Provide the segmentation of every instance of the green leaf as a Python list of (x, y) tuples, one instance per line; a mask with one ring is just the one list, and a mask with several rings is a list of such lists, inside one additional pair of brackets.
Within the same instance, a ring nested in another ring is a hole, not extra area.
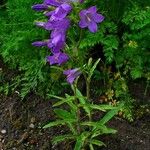
[[(86, 99), (78, 89), (76, 89), (77, 98), (78, 98), (80, 103), (82, 104), (86, 104), (87, 103)], [(85, 106), (83, 107), (84, 109), (86, 113), (87, 111), (88, 116), (90, 116), (90, 111), (89, 107)]]
[(89, 142), (92, 144), (99, 146), (106, 146), (103, 142), (95, 139), (93, 139)]
[(103, 105), (90, 104), (86, 104), (82, 105), (82, 104), (79, 106), (86, 107), (87, 107), (91, 109), (95, 109), (100, 110), (105, 112), (107, 110), (114, 109), (118, 108), (111, 105), (105, 105), (101, 104)]
[(97, 136), (101, 134), (111, 134), (109, 133), (113, 134), (117, 132), (115, 129), (109, 128), (102, 124), (98, 122), (82, 122), (81, 125), (86, 126), (90, 126), (94, 127), (94, 128), (92, 132), (93, 135), (91, 136), (93, 137)]
[(51, 122), (45, 125), (43, 128), (47, 128), (55, 126), (62, 125), (66, 124), (66, 121), (62, 120), (56, 120), (58, 121)]
[(48, 94), (46, 95), (49, 97), (55, 98), (61, 100), (65, 100), (65, 98), (54, 95)]
[(83, 132), (82, 131), (81, 135), (78, 136), (77, 139), (74, 150), (81, 150), (81, 149), (84, 145), (85, 140), (87, 139), (90, 134), (90, 132), (85, 132), (87, 131)]
[(70, 96), (62, 99), (59, 99), (60, 101), (54, 104), (53, 107), (56, 107), (61, 105), (65, 103), (69, 103), (67, 102), (72, 101), (75, 99), (74, 96)]
[(112, 116), (113, 118), (117, 113), (123, 106), (123, 104), (122, 104), (115, 109), (110, 110), (107, 114), (106, 112), (106, 114), (99, 122), (100, 124), (104, 124), (107, 123), (111, 118), (112, 120)]
[(92, 134), (91, 138), (97, 137), (97, 136), (105, 134), (115, 134), (117, 131), (115, 129), (107, 128), (106, 126), (102, 128), (101, 129), (102, 126), (97, 127), (99, 128), (94, 128), (93, 132), (92, 130)]
[(91, 77), (93, 74), (93, 73), (97, 66), (100, 61), (100, 57), (94, 64), (92, 68), (90, 69), (90, 73), (88, 78), (91, 79)]
[(91, 67), (92, 63), (92, 58), (89, 58), (88, 63), (88, 67)]
[(92, 144), (89, 144), (89, 146), (90, 150), (94, 150), (94, 148)]
[(77, 135), (77, 131), (73, 124), (69, 122), (67, 122), (67, 124), (70, 129), (70, 131), (74, 134), (72, 135)]
[(66, 135), (57, 136), (52, 139), (52, 143), (55, 144), (57, 144), (63, 141), (69, 140), (71, 140), (69, 139), (74, 140), (76, 137), (70, 134), (66, 134)]
[(57, 115), (59, 117), (62, 119), (69, 121), (72, 120), (73, 121), (74, 120), (75, 122), (76, 117), (71, 113), (65, 110), (61, 109), (55, 109), (54, 111)]

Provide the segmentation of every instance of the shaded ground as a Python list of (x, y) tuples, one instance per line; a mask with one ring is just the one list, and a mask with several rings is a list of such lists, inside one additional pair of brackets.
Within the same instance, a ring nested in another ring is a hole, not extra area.
[[(39, 127), (43, 124), (49, 121), (54, 119), (54, 114), (53, 114), (50, 101), (45, 101), (39, 97), (32, 94), (25, 102), (21, 102), (16, 93), (12, 96), (6, 97), (0, 94), (0, 131), (4, 131), (7, 133), (0, 133), (0, 150), (4, 149), (5, 150), (46, 150), (50, 149), (55, 150), (71, 150), (71, 148), (64, 143), (59, 146), (52, 146), (50, 141), (53, 135), (62, 134), (65, 132), (65, 128), (57, 128), (44, 130)], [(129, 123), (126, 121), (118, 118), (111, 121), (109, 126), (110, 126), (118, 130), (118, 132), (116, 135), (103, 137), (103, 141), (107, 144), (107, 148), (103, 148), (103, 150), (150, 150), (150, 115), (148, 111), (147, 113), (133, 123)]]

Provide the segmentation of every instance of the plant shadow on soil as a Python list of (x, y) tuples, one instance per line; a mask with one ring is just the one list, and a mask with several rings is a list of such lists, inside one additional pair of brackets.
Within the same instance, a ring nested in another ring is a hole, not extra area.
[[(32, 93), (28, 96), (24, 102), (20, 100), (17, 92), (9, 96), (6, 96), (0, 93), (0, 150), (73, 150), (73, 143), (68, 143), (70, 144), (64, 142), (60, 144), (56, 145), (52, 145), (51, 142), (52, 136), (63, 134), (68, 131), (64, 126), (60, 127), (42, 130), (44, 129), (39, 128), (50, 121), (55, 120), (55, 117), (52, 108), (52, 101), (54, 102), (56, 100), (47, 101), (36, 95)], [(117, 134), (113, 135), (102, 136), (102, 140), (108, 147), (96, 148), (94, 149), (109, 150), (150, 150), (150, 112), (148, 111), (141, 115), (141, 117), (137, 118), (134, 122), (130, 123), (127, 121), (120, 118), (116, 118), (111, 120), (108, 124), (108, 126), (113, 128), (117, 130)], [(131, 84), (130, 89), (131, 93), (139, 105), (141, 103), (148, 104), (150, 100), (150, 88), (147, 93), (147, 96), (143, 97), (143, 82), (138, 82)], [(4, 66), (0, 66), (3, 69)]]

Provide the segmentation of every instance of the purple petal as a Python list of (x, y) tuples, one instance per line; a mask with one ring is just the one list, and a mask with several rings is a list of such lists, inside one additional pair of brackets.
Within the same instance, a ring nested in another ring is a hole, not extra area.
[(75, 77), (74, 76), (70, 76), (67, 78), (67, 82), (71, 84), (73, 84), (73, 83), (75, 79)]
[(42, 11), (48, 9), (48, 6), (44, 4), (35, 4), (37, 5), (33, 5), (32, 8), (34, 10), (38, 11)]
[(62, 73), (65, 75), (66, 75), (70, 74), (71, 69), (67, 70), (66, 70)]
[(97, 24), (93, 21), (91, 21), (88, 26), (88, 28), (91, 32), (95, 33), (93, 32), (97, 32)]
[(100, 14), (97, 13), (92, 16), (92, 17), (95, 22), (98, 23), (102, 22), (104, 20), (104, 16)]
[(87, 22), (83, 20), (82, 19), (79, 23), (79, 27), (84, 28), (88, 26)]
[(35, 22), (36, 25), (40, 27), (45, 27), (46, 23), (44, 22)]
[(63, 31), (68, 29), (70, 25), (70, 20), (66, 18), (59, 20), (50, 20), (44, 25), (46, 26), (44, 26), (46, 30), (56, 30), (54, 29), (61, 30), (62, 28)]
[(60, 53), (58, 63), (60, 65), (67, 62), (69, 58), (67, 54), (63, 53)]
[(92, 13), (92, 14), (97, 12), (97, 10), (96, 6), (94, 6), (90, 7), (87, 11), (90, 13)]
[(81, 10), (79, 14), (80, 17), (82, 17), (86, 15), (87, 14), (87, 10)]
[(65, 70), (63, 73), (63, 74), (67, 75), (67, 82), (71, 84), (74, 82), (74, 81), (81, 73), (78, 68), (76, 68), (74, 69)]
[(37, 42), (33, 42), (32, 45), (35, 46), (40, 47), (48, 45), (47, 44), (47, 42), (43, 41), (35, 41)]
[(51, 15), (55, 12), (53, 11), (49, 11), (51, 12), (47, 12), (46, 11), (45, 16), (50, 17), (51, 17)]
[(44, 3), (51, 6), (57, 6), (55, 7), (59, 6), (65, 2), (65, 0), (44, 0)]
[(50, 64), (51, 65), (55, 64), (62, 65), (62, 64), (67, 62), (69, 58), (67, 54), (60, 52), (58, 53), (54, 53), (53, 56), (49, 56), (48, 55), (47, 60)]
[(54, 56), (47, 56), (47, 61), (48, 61), (50, 65), (52, 65), (56, 63), (56, 60), (52, 57)]

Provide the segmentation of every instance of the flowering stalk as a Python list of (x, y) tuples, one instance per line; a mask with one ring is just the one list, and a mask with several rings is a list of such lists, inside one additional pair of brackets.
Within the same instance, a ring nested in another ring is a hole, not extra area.
[[(81, 4), (85, 1), (83, 0), (58, 0), (60, 1), (54, 0), (44, 0), (43, 4), (37, 4), (32, 7), (34, 10), (41, 11), (47, 11), (44, 13), (47, 18), (47, 22), (37, 22), (36, 25), (47, 30), (50, 34), (49, 39), (42, 41), (37, 41), (32, 43), (33, 46), (43, 47), (44, 45), (50, 49), (50, 56), (46, 57), (47, 62), (51, 65), (56, 65), (61, 66), (68, 62), (71, 57), (64, 52), (66, 45), (67, 34), (68, 30), (71, 26), (72, 21), (74, 27), (76, 24), (76, 19), (80, 18), (77, 25), (81, 28), (80, 31), (79, 39), (76, 43), (74, 36), (71, 40), (74, 44), (73, 53), (74, 53), (73, 57), (77, 57), (79, 61), (83, 61), (79, 59), (79, 48), (83, 35), (83, 28), (88, 28), (90, 32), (94, 33), (98, 31), (97, 23), (103, 22), (104, 18), (101, 14), (97, 13), (97, 9), (95, 5), (87, 9), (81, 10), (82, 6)], [(82, 123), (81, 112), (82, 108), (87, 113), (88, 119), (88, 123), (92, 123), (91, 112), (92, 114), (92, 108), (89, 107), (90, 103), (90, 87), (91, 77), (99, 61), (99, 59), (93, 66), (88, 65), (84, 68), (83, 64), (79, 62), (76, 68), (67, 69), (62, 72), (66, 77), (67, 82), (71, 85), (74, 93), (73, 97), (68, 95), (67, 94), (65, 102), (69, 105), (71, 110), (70, 112), (60, 109), (56, 111), (59, 115), (62, 120), (63, 118), (63, 124), (65, 123), (69, 125), (71, 132), (72, 130), (73, 137), (76, 137), (77, 145), (79, 140), (81, 140), (81, 143), (86, 143), (86, 140), (89, 141), (94, 137), (94, 133), (92, 132), (92, 128), (89, 124), (89, 131), (83, 131), (86, 129), (82, 127), (85, 122)], [(82, 72), (84, 76), (86, 81), (86, 97), (84, 97), (77, 87), (78, 79)], [(68, 16), (72, 11), (78, 4), (76, 3), (80, 4), (77, 11), (74, 11), (73, 15), (69, 18)], [(84, 142), (80, 139), (85, 135)], [(56, 98), (63, 99), (57, 96), (53, 96)], [(58, 106), (61, 104), (57, 102), (57, 104)], [(64, 116), (65, 113), (68, 116)], [(64, 98), (62, 103), (64, 103)], [(83, 144), (81, 147), (85, 146)], [(76, 149), (80, 149), (79, 147)], [(72, 116), (69, 118), (67, 117)], [(92, 136), (93, 133), (93, 137)]]
[[(46, 59), (49, 64), (52, 65), (56, 64), (60, 66), (60, 65), (64, 64), (69, 60), (69, 56), (68, 55), (64, 53), (63, 49), (65, 48), (66, 36), (67, 31), (70, 26), (70, 21), (67, 17), (71, 12), (73, 8), (71, 7), (76, 6), (76, 2), (81, 4), (85, 1), (83, 0), (76, 1), (72, 0), (59, 0), (61, 1), (53, 0), (44, 0), (42, 4), (37, 4), (33, 6), (32, 7), (33, 10), (40, 11), (45, 11), (44, 15), (48, 17), (48, 21), (46, 22), (36, 22), (36, 25), (45, 29), (51, 32), (50, 39), (49, 39), (45, 41), (37, 41), (32, 43), (33, 46), (39, 46), (37, 47), (47, 46), (50, 50), (52, 55), (48, 56), (47, 57)], [(103, 22), (104, 18), (101, 14), (98, 14), (97, 11), (96, 6), (92, 6), (92, 7), (80, 11), (79, 16), (80, 17), (79, 26), (81, 28), (85, 28), (88, 27), (88, 29), (92, 32), (96, 32), (97, 30), (97, 23)], [(79, 39), (74, 49), (75, 56), (78, 57), (78, 53), (79, 49), (78, 48), (82, 39), (82, 29), (81, 30)], [(67, 80), (68, 83), (72, 84), (75, 78), (71, 81)], [(87, 93), (89, 93), (89, 85), (87, 88)], [(64, 73), (66, 76), (65, 72), (64, 70)]]

